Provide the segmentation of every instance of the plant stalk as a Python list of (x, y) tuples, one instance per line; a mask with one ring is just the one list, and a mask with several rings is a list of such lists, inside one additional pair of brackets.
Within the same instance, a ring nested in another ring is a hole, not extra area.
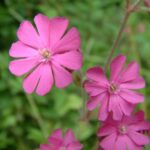
[(33, 115), (37, 121), (38, 124), (42, 132), (44, 138), (46, 139), (47, 135), (47, 132), (45, 128), (44, 127), (44, 122), (40, 114), (37, 106), (34, 100), (31, 95), (26, 95), (26, 97), (28, 101), (32, 111), (33, 111)]
[(121, 25), (117, 36), (114, 42), (110, 51), (110, 53), (106, 62), (105, 68), (105, 72), (107, 70), (109, 66), (112, 59), (114, 53), (120, 42), (124, 29), (130, 16), (135, 9), (136, 11), (136, 9), (142, 0), (138, 0), (132, 5), (129, 0), (126, 0), (127, 6), (126, 4), (126, 9), (124, 18)]

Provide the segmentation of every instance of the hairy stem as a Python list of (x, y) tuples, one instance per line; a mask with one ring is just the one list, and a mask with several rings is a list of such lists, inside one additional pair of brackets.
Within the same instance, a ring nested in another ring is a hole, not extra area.
[(126, 0), (126, 5), (127, 9), (130, 4), (130, 0)]
[(119, 43), (124, 29), (128, 19), (130, 15), (130, 13), (128, 12), (126, 12), (122, 23), (119, 31), (117, 36), (111, 49), (110, 53), (106, 62), (105, 68), (105, 72), (107, 70), (110, 63), (112, 59), (113, 55), (115, 51), (118, 46)]
[(117, 36), (110, 51), (110, 53), (106, 62), (105, 68), (105, 72), (106, 71), (112, 59), (114, 53), (119, 44), (120, 41), (123, 33), (123, 31), (125, 27), (130, 15), (131, 15), (132, 11), (133, 13), (134, 11), (138, 6), (142, 0), (138, 0), (132, 5), (130, 5), (130, 0), (126, 0), (127, 5), (125, 6), (127, 7), (126, 10), (124, 18), (121, 25)]

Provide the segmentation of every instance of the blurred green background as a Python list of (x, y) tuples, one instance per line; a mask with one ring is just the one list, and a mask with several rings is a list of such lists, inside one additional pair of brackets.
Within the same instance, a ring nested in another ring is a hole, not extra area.
[[(54, 87), (50, 93), (46, 96), (40, 97), (34, 94), (30, 95), (25, 94), (22, 87), (22, 78), (18, 78), (10, 74), (8, 70), (8, 64), (11, 59), (8, 54), (11, 43), (17, 40), (16, 33), (17, 30), (21, 21), (25, 19), (33, 21), (33, 17), (40, 12), (50, 17), (59, 16), (63, 16), (70, 19), (70, 26), (76, 26), (81, 34), (82, 45), (82, 49), (84, 56), (84, 65), (82, 69), (83, 76), (89, 67), (97, 65), (104, 66), (112, 44), (120, 26), (123, 17), (125, 5), (124, 0), (45, 0), (1, 0), (0, 3), (0, 150), (33, 150), (38, 149), (40, 143), (46, 142), (45, 137), (47, 138), (54, 129), (59, 128), (63, 128), (64, 132), (68, 128), (72, 128), (78, 138), (84, 145), (84, 150), (95, 150), (96, 138), (96, 134), (99, 124), (96, 118), (97, 113), (93, 112), (89, 117), (89, 120), (83, 118), (82, 115), (84, 106), (83, 93), (78, 85), (80, 83), (73, 84), (65, 89), (58, 90)], [(145, 96), (145, 103), (138, 106), (138, 109), (144, 109), (146, 116), (150, 120), (150, 40), (150, 13), (139, 12), (132, 15), (128, 22), (116, 54), (122, 53), (128, 56), (128, 61), (134, 59), (138, 61), (142, 67), (141, 72), (145, 79), (147, 84), (146, 88), (141, 91)], [(73, 75), (77, 78), (78, 72)]]

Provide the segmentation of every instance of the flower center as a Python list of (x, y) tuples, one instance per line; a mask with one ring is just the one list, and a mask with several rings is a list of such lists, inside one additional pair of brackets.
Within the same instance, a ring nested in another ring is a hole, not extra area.
[(125, 125), (121, 125), (123, 126), (120, 126), (119, 131), (119, 133), (124, 134), (128, 133), (127, 132), (127, 129)]
[(42, 56), (46, 59), (50, 57), (50, 52), (46, 51), (44, 52), (43, 52)]
[(115, 84), (111, 84), (110, 86), (110, 90), (111, 92), (115, 92), (117, 90), (117, 86)]
[(47, 60), (48, 59), (51, 57), (51, 54), (49, 50), (45, 48), (40, 50), (39, 49), (40, 54), (43, 58)]
[(118, 85), (117, 85), (113, 83), (111, 83), (109, 87), (109, 92), (112, 93), (117, 93), (119, 90)]

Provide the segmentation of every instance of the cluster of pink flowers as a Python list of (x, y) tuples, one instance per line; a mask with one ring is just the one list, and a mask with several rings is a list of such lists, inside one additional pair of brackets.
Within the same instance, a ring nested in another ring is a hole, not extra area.
[(144, 96), (136, 91), (134, 90), (140, 89), (145, 87), (145, 83), (144, 79), (140, 75), (140, 68), (138, 64), (134, 61), (125, 66), (126, 57), (123, 55), (118, 55), (112, 62), (110, 66), (110, 79), (108, 81), (102, 68), (96, 67), (90, 68), (87, 72), (87, 79), (84, 85), (86, 91), (90, 97), (87, 103), (87, 109), (92, 110), (99, 106), (98, 119), (102, 121), (102, 126), (98, 132), (98, 136), (102, 139), (100, 142), (100, 146), (105, 150), (127, 150), (125, 149), (132, 150), (141, 150), (145, 145), (150, 144), (150, 138), (143, 133), (150, 131), (150, 123), (144, 120), (144, 112), (139, 112), (135, 115), (132, 113), (136, 104), (144, 102)]
[[(98, 118), (102, 123), (97, 135), (100, 137), (100, 146), (105, 150), (141, 150), (145, 145), (150, 144), (150, 138), (143, 133), (147, 132), (150, 128), (150, 123), (144, 120), (144, 112), (139, 112), (135, 114), (132, 113), (136, 105), (136, 104), (144, 102), (144, 96), (136, 91), (134, 91), (145, 87), (145, 81), (140, 75), (140, 66), (134, 61), (125, 66), (126, 58), (124, 55), (118, 55), (112, 62), (110, 66), (110, 80), (107, 79), (103, 70), (101, 67), (94, 67), (89, 69), (86, 74), (87, 78), (84, 84), (84, 87), (90, 98), (87, 103), (87, 107), (90, 111), (94, 109), (98, 106), (99, 108)], [(9, 68), (12, 74), (19, 76), (26, 75), (26, 76), (23, 82), (23, 88), (27, 93), (31, 93), (35, 92), (39, 95), (45, 95), (50, 91), (55, 81), (56, 88), (64, 88), (73, 82), (72, 72), (80, 69), (82, 65), (82, 54), (80, 50), (80, 38), (79, 33), (76, 28), (71, 28), (66, 34), (65, 32), (68, 26), (68, 20), (60, 17), (50, 19), (39, 13), (34, 19), (35, 24), (37, 29), (36, 30), (29, 21), (22, 22), (17, 33), (18, 41), (12, 44), (9, 55), (17, 59), (10, 62)], [(40, 150), (82, 150), (82, 145), (75, 138), (72, 130), (68, 130), (63, 138), (61, 129), (57, 129), (48, 139), (49, 143), (40, 145)]]

